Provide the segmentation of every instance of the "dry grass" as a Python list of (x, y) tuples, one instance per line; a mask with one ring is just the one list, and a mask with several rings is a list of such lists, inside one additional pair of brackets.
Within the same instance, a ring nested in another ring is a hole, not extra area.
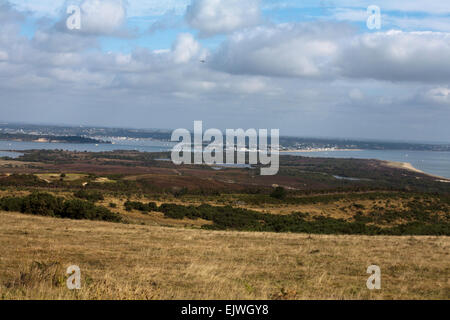
[(72, 181), (76, 181), (87, 177), (87, 175), (81, 174), (68, 173), (63, 177), (61, 177), (61, 173), (43, 173), (41, 174), (36, 174), (36, 176), (40, 179), (45, 181), (49, 183), (60, 180), (68, 182)]
[[(421, 299), (450, 299), (449, 273), (449, 251), (450, 241), (448, 237), (403, 237), (329, 236), (287, 234), (227, 232), (223, 231), (215, 232), (209, 231), (56, 219), (12, 213), (0, 212), (0, 297), (4, 299), (383, 299)], [(74, 264), (80, 266), (82, 273), (82, 289), (78, 291), (69, 291), (61, 277), (68, 266)], [(380, 265), (382, 273), (382, 290), (369, 292), (365, 284), (367, 279), (366, 268), (372, 264)]]
[[(124, 205), (125, 199), (116, 197), (106, 196), (104, 200), (96, 202), (97, 204), (106, 207), (110, 210), (123, 216), (128, 222), (135, 224), (158, 226), (183, 227), (188, 228), (200, 228), (204, 225), (210, 225), (214, 222), (202, 219), (196, 219), (194, 220), (186, 218), (182, 219), (176, 219), (166, 218), (162, 212), (151, 212), (145, 213), (135, 210), (129, 212), (125, 210)], [(129, 200), (134, 201), (143, 201), (143, 199), (138, 197), (130, 197)], [(163, 202), (157, 201), (156, 203), (159, 207)], [(115, 208), (110, 207), (111, 203), (116, 204)], [(177, 204), (182, 204), (182, 202), (178, 202)]]

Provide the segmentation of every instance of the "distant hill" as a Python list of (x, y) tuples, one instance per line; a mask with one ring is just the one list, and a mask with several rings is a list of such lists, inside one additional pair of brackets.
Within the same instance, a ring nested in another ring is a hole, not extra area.
[(11, 134), (13, 133), (0, 133), (0, 140), (17, 141), (39, 142), (60, 143), (67, 143), (90, 144), (108, 144), (111, 142), (91, 138), (79, 136), (63, 136), (43, 135), (23, 134), (17, 133)]

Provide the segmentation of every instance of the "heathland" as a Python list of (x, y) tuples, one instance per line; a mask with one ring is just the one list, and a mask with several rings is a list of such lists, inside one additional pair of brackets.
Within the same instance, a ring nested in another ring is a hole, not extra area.
[[(258, 168), (234, 168), (199, 166), (176, 166), (165, 160), (169, 154), (143, 153), (129, 151), (96, 153), (34, 150), (17, 159), (0, 160), (0, 243), (2, 250), (0, 265), (0, 292), (3, 299), (41, 298), (210, 299), (263, 299), (344, 298), (356, 299), (399, 298), (450, 298), (449, 286), (450, 184), (445, 180), (403, 168), (395, 168), (383, 161), (371, 160), (311, 158), (282, 156), (279, 175), (260, 177)], [(65, 288), (65, 267), (79, 264), (83, 275), (83, 289), (76, 293)], [(380, 265), (384, 287), (379, 292), (366, 289), (366, 268), (372, 264)]]

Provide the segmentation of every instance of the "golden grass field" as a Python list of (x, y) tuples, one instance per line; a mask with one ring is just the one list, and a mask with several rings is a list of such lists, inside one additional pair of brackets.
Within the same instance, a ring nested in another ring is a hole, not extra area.
[[(413, 236), (396, 237), (378, 236), (346, 236), (209, 231), (181, 228), (59, 219), (13, 213), (0, 212), (0, 298), (5, 299), (450, 299), (450, 241), (449, 237)], [(82, 290), (69, 291), (65, 284), (65, 269), (71, 265), (79, 265), (82, 273)], [(370, 291), (366, 287), (367, 267), (373, 264), (380, 266), (382, 275), (381, 290)]]

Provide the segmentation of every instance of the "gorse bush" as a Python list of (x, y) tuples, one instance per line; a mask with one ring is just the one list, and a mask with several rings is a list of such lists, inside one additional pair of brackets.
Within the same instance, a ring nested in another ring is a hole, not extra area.
[(54, 216), (60, 214), (63, 208), (64, 202), (62, 198), (57, 198), (50, 194), (46, 193), (33, 193), (30, 195), (22, 198), (22, 207), (21, 212), (47, 216)]
[(94, 202), (100, 201), (104, 200), (104, 197), (102, 193), (98, 191), (92, 190), (86, 190), (82, 189), (74, 193), (74, 196), (78, 198), (83, 199)]
[(145, 213), (146, 212), (156, 211), (158, 207), (157, 207), (156, 203), (152, 202), (147, 203), (147, 204), (140, 202), (135, 201), (131, 201), (127, 200), (124, 204), (124, 206), (127, 212), (128, 211), (137, 210)]
[(221, 207), (208, 205), (194, 206), (185, 206), (174, 204), (162, 204), (158, 210), (163, 213), (167, 218), (180, 219), (186, 218), (193, 219), (202, 219), (215, 222), (213, 225), (206, 225), (202, 227), (206, 229), (273, 232), (288, 232), (322, 234), (355, 234), (378, 235), (450, 235), (450, 225), (445, 218), (436, 220), (434, 216), (429, 219), (414, 220), (414, 215), (409, 222), (404, 224), (389, 228), (384, 228), (366, 224), (372, 221), (372, 219), (359, 215), (353, 223), (345, 220), (326, 217), (316, 217), (310, 220), (305, 219), (308, 215), (296, 212), (289, 215), (278, 215), (263, 213), (245, 209), (228, 206)]
[(33, 193), (24, 197), (5, 197), (0, 199), (0, 210), (25, 213), (37, 215), (74, 219), (84, 219), (117, 222), (123, 221), (118, 214), (112, 212), (104, 207), (96, 206), (91, 202), (77, 199), (73, 200), (65, 200), (47, 193)]
[(55, 216), (59, 214), (62, 210), (64, 201), (62, 198), (57, 198), (47, 193), (33, 193), (29, 195), (24, 197), (5, 197), (0, 200), (0, 206), (1, 210), (34, 214), (38, 215), (49, 216)]
[(276, 187), (270, 195), (272, 198), (279, 199), (283, 199), (285, 198), (287, 194), (286, 190), (282, 187)]
[(64, 207), (60, 214), (60, 216), (64, 218), (77, 219), (81, 220), (82, 219), (96, 220), (111, 221), (119, 222), (121, 220), (119, 216), (111, 211), (104, 207), (99, 206), (95, 206), (92, 202), (75, 199), (76, 200), (69, 200), (64, 203)]

